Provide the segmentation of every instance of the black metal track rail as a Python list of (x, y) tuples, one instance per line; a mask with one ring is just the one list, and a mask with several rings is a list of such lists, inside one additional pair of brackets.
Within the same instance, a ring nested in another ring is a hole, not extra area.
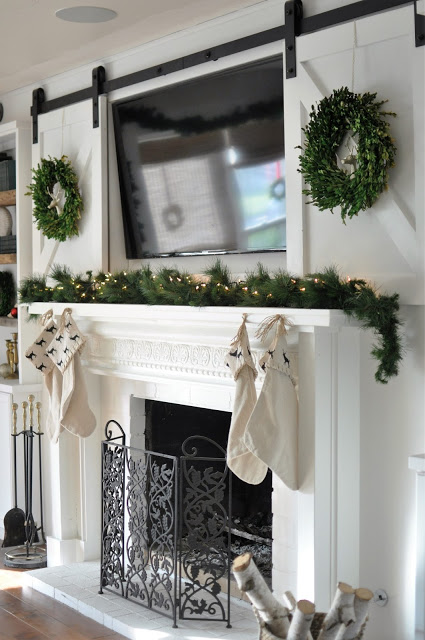
[(118, 78), (105, 81), (104, 88), (106, 93), (161, 76), (177, 71), (190, 68), (211, 61), (216, 61), (219, 59), (230, 55), (285, 39), (286, 26), (279, 26), (263, 32), (248, 36), (177, 59), (137, 72)]
[(50, 100), (45, 100), (43, 89), (36, 89), (33, 93), (33, 100), (31, 111), (33, 126), (33, 143), (38, 143), (38, 115), (48, 113), (54, 110), (89, 99), (93, 99), (93, 127), (99, 127), (98, 100), (100, 94), (107, 94), (113, 91), (208, 62), (217, 60), (230, 55), (285, 39), (286, 53), (286, 78), (296, 77), (296, 37), (308, 34), (357, 19), (410, 4), (414, 4), (415, 38), (416, 47), (425, 45), (425, 16), (418, 14), (415, 0), (362, 0), (306, 18), (302, 16), (302, 0), (288, 0), (285, 4), (285, 25), (280, 26), (207, 49), (114, 79), (107, 80), (103, 66), (93, 69), (93, 86)]
[(331, 10), (303, 19), (300, 26), (300, 35), (308, 34), (333, 26), (385, 11), (398, 8), (404, 5), (413, 4), (414, 0), (362, 0), (348, 5)]

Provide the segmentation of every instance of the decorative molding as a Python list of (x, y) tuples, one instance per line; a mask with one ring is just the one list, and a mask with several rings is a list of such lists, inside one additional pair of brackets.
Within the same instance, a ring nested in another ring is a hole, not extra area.
[[(107, 375), (112, 372), (117, 376), (120, 372), (124, 373), (140, 374), (140, 379), (148, 380), (150, 373), (160, 372), (170, 378), (183, 374), (195, 378), (201, 383), (203, 379), (220, 378), (233, 381), (232, 374), (225, 365), (225, 357), (229, 347), (200, 344), (193, 344), (163, 340), (148, 340), (144, 339), (103, 336), (96, 334), (88, 334), (83, 357), (89, 370), (102, 371)], [(263, 349), (254, 349), (253, 354), (257, 363), (261, 357)], [(263, 372), (259, 370), (259, 379), (262, 380), (264, 376)], [(296, 356), (296, 350), (292, 348), (291, 353)]]

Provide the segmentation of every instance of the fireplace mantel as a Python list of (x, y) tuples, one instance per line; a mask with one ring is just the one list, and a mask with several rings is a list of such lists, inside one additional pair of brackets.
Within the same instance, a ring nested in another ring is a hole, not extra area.
[(224, 324), (235, 326), (239, 326), (243, 312), (248, 314), (248, 326), (252, 324), (258, 324), (267, 316), (278, 314), (284, 314), (292, 323), (295, 329), (306, 331), (312, 331), (315, 326), (328, 327), (357, 326), (356, 322), (350, 319), (342, 310), (263, 307), (200, 307), (169, 305), (141, 305), (62, 303), (43, 303), (31, 303), (28, 310), (30, 314), (40, 315), (52, 308), (54, 315), (60, 315), (65, 308), (71, 307), (76, 318), (86, 318), (107, 324), (125, 324), (132, 321), (163, 322), (170, 324), (178, 322), (188, 325), (202, 325), (206, 323), (213, 325)]
[[(111, 375), (129, 379), (154, 381), (159, 377), (171, 380), (177, 376), (179, 380), (228, 386), (233, 383), (229, 369), (225, 367), (224, 360), (229, 345), (241, 322), (243, 313), (248, 313), (247, 326), (253, 352), (258, 356), (265, 348), (255, 337), (255, 331), (264, 318), (277, 314), (284, 314), (292, 325), (288, 335), (289, 350), (293, 353), (298, 351), (299, 333), (312, 333), (321, 328), (333, 332), (348, 326), (358, 326), (340, 310), (312, 309), (209, 307), (126, 305), (73, 304), (71, 308), (78, 325), (88, 338), (88, 347), (84, 350), (83, 359), (88, 371), (100, 375)], [(54, 316), (59, 316), (68, 305), (64, 303), (34, 303), (29, 308), (30, 314), (41, 314), (52, 308)], [(257, 384), (261, 385), (261, 375)]]
[[(40, 315), (52, 308), (57, 320), (65, 308), (71, 307), (78, 326), (89, 340), (82, 354), (85, 368), (99, 384), (99, 414), (114, 401), (115, 406), (127, 407), (119, 421), (128, 419), (129, 396), (232, 411), (235, 383), (224, 361), (226, 352), (241, 323), (243, 313), (248, 313), (247, 326), (253, 353), (258, 357), (268, 345), (260, 343), (255, 337), (256, 328), (269, 315), (284, 314), (292, 324), (288, 332), (288, 344), (299, 382), (299, 468), (301, 487), (297, 495), (296, 524), (290, 536), (288, 526), (288, 497), (282, 484), (274, 483), (273, 508), (276, 531), (286, 531), (285, 544), (276, 542), (276, 558), (281, 557), (274, 565), (274, 583), (278, 592), (291, 588), (314, 601), (322, 610), (326, 610), (334, 593), (338, 576), (353, 584), (359, 583), (359, 486), (351, 479), (359, 477), (360, 451), (360, 325), (340, 310), (310, 309), (161, 306), (93, 304), (35, 303), (28, 308), (29, 313)], [(259, 392), (264, 378), (260, 371), (257, 381)], [(65, 506), (58, 501), (57, 509)]]

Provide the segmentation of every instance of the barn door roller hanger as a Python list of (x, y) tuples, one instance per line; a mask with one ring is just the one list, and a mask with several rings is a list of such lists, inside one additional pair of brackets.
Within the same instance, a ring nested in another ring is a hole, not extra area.
[[(288, 0), (285, 4), (285, 43), (286, 65), (286, 78), (288, 79), (296, 77), (296, 38), (301, 35), (312, 33), (319, 30), (361, 18), (382, 11), (398, 7), (406, 4), (410, 4), (411, 0), (406, 1), (392, 0), (372, 0), (356, 2), (348, 5), (306, 18), (303, 17), (303, 9), (302, 0)], [(415, 47), (425, 46), (425, 15), (418, 13), (417, 0), (413, 0), (414, 12), (415, 40)]]

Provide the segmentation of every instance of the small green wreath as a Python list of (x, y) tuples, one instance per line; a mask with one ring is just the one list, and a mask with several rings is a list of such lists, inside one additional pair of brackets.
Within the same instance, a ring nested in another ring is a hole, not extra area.
[[(397, 114), (380, 110), (385, 101), (376, 101), (376, 93), (354, 94), (344, 86), (319, 102), (317, 109), (313, 106), (308, 125), (303, 129), (306, 141), (300, 158), (300, 171), (310, 188), (302, 190), (321, 211), (341, 207), (341, 216), (344, 223), (347, 216), (351, 218), (360, 211), (370, 208), (388, 184), (388, 169), (393, 166), (396, 148), (389, 132), (389, 124), (383, 117)], [(348, 156), (347, 163), (355, 163), (355, 170), (350, 174), (338, 167), (336, 154), (347, 131), (358, 136), (356, 156)]]
[[(47, 238), (53, 238), (61, 242), (70, 237), (78, 235), (78, 221), (81, 217), (81, 212), (83, 208), (83, 202), (78, 187), (78, 179), (67, 156), (63, 156), (59, 159), (50, 157), (42, 158), (36, 169), (33, 169), (33, 180), (26, 195), (31, 195), (33, 199), (33, 215), (37, 223), (37, 229), (41, 230)], [(63, 210), (59, 205), (61, 189), (64, 199)], [(54, 192), (55, 185), (59, 185), (58, 190)]]
[(270, 189), (270, 197), (273, 199), (280, 200), (284, 199), (286, 192), (286, 186), (284, 178), (278, 178), (271, 184)]

